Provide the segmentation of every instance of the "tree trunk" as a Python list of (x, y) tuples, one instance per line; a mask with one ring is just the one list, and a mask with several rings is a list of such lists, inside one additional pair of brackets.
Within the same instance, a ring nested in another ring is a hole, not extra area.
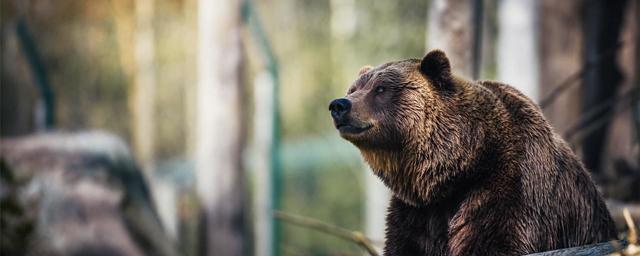
[[(622, 75), (617, 62), (617, 55), (619, 44), (620, 33), (625, 12), (626, 0), (603, 1), (595, 0), (587, 0), (585, 4), (585, 22), (584, 27), (585, 41), (585, 62), (591, 66), (585, 71), (582, 105), (583, 114), (589, 113), (598, 105), (603, 103), (614, 97), (622, 79)], [(583, 139), (582, 150), (584, 162), (587, 168), (595, 173), (601, 173), (603, 151), (609, 120)], [(608, 118), (606, 116), (612, 115), (613, 107), (603, 107), (592, 119)]]
[(635, 58), (634, 62), (635, 68), (634, 84), (636, 92), (636, 99), (634, 107), (634, 119), (636, 131), (636, 141), (639, 148), (640, 146), (640, 1), (636, 1), (635, 4), (636, 10), (635, 14), (636, 18), (635, 43)]
[[(640, 1), (636, 1), (635, 4), (636, 27), (635, 30), (635, 56), (634, 63), (635, 69), (634, 84), (636, 92), (636, 99), (633, 107), (634, 109), (634, 121), (636, 132), (636, 145), (640, 148)], [(638, 158), (640, 158), (640, 152), (638, 152)]]
[(499, 3), (499, 27), (497, 53), (498, 80), (509, 84), (517, 88), (526, 95), (535, 101), (539, 99), (538, 68), (537, 34), (535, 30), (535, 20), (537, 13), (537, 2), (526, 0), (504, 0)]
[(427, 50), (440, 49), (446, 53), (451, 61), (453, 72), (467, 77), (472, 78), (474, 68), (472, 64), (474, 61), (473, 46), (472, 5), (472, 1), (468, 0), (436, 0), (431, 2), (428, 15), (427, 44)]
[(196, 169), (198, 192), (203, 212), (202, 255), (243, 255), (244, 238), (243, 207), (244, 196), (243, 176), (241, 166), (241, 155), (243, 132), (241, 104), (241, 0), (200, 0), (198, 4), (198, 54), (197, 116), (196, 125)]
[(148, 174), (153, 168), (154, 156), (154, 120), (155, 86), (154, 57), (154, 37), (153, 28), (154, 0), (135, 0), (135, 25), (134, 53), (135, 69), (133, 73), (133, 93), (130, 99), (130, 105), (132, 109), (133, 119), (133, 143), (135, 152), (139, 162), (142, 166), (144, 172)]

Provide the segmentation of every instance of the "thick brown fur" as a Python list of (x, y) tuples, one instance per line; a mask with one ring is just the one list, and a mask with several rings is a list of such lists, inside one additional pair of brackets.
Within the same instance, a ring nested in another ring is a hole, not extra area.
[(341, 136), (356, 145), (371, 168), (394, 193), (388, 210), (385, 255), (518, 255), (607, 241), (615, 238), (614, 224), (603, 201), (585, 168), (563, 140), (552, 130), (535, 103), (509, 85), (485, 81), (469, 81), (451, 74), (449, 61), (443, 52), (437, 50), (429, 53), (421, 60), (414, 59), (388, 63), (372, 68), (364, 68), (345, 98), (351, 102), (350, 112), (343, 118), (335, 121), (363, 128), (364, 132), (352, 133), (341, 130)]

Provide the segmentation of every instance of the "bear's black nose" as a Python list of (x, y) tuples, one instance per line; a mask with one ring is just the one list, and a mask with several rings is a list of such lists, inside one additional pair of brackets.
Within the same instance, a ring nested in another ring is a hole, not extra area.
[(351, 103), (348, 99), (344, 98), (340, 98), (332, 101), (329, 106), (329, 109), (333, 118), (338, 119), (342, 118), (345, 114), (349, 112), (351, 108)]

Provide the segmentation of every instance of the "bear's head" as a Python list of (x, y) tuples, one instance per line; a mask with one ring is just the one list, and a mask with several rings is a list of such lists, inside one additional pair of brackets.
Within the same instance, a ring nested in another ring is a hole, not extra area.
[(483, 121), (487, 116), (477, 104), (488, 104), (482, 101), (488, 97), (477, 97), (483, 90), (473, 83), (452, 75), (449, 61), (443, 51), (435, 50), (428, 53), (422, 60), (414, 59), (387, 63), (376, 67), (367, 66), (362, 68), (357, 79), (349, 89), (346, 96), (332, 101), (329, 107), (335, 126), (341, 136), (359, 148), (363, 157), (372, 169), (399, 198), (412, 205), (418, 205), (430, 202), (448, 195), (462, 178), (471, 176), (467, 170), (472, 167), (484, 143), (486, 129)]

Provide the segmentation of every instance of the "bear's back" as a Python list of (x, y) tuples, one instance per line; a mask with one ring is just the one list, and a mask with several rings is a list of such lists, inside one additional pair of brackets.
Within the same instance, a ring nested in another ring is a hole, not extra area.
[(545, 119), (540, 109), (533, 101), (511, 86), (495, 82), (482, 81), (478, 83), (492, 92), (500, 100), (509, 115), (508, 129), (512, 135), (516, 136), (514, 147), (521, 176), (523, 224), (528, 227), (526, 236), (537, 251), (577, 246), (610, 240), (615, 238), (614, 224), (607, 209), (588, 172), (562, 138), (556, 134)]

